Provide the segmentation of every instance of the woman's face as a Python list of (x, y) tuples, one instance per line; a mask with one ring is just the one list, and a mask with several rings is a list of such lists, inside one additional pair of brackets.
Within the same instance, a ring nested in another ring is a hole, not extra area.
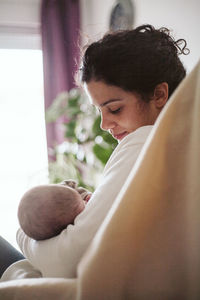
[(156, 109), (151, 100), (149, 103), (145, 103), (138, 94), (126, 91), (116, 86), (109, 85), (101, 81), (91, 81), (85, 85), (86, 91), (90, 98), (92, 104), (96, 106), (99, 110), (101, 114), (101, 128), (111, 133), (113, 137), (119, 141), (123, 139), (127, 135), (142, 126), (154, 124), (158, 114)]

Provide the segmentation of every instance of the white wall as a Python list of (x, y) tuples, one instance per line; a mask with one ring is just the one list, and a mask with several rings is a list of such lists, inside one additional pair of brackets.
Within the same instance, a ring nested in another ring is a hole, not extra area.
[[(188, 46), (191, 52), (189, 56), (181, 56), (184, 63), (188, 71), (191, 70), (200, 58), (200, 36), (199, 32), (200, 24), (200, 1), (198, 0), (156, 0), (132, 0), (135, 8), (135, 20), (134, 27), (145, 23), (149, 23), (157, 27), (165, 26), (173, 30), (173, 33), (176, 38), (184, 38), (187, 40)], [(82, 43), (85, 43), (87, 34), (88, 36), (93, 39), (101, 35), (108, 30), (109, 18), (110, 12), (116, 0), (103, 0), (99, 1), (93, 0), (80, 0), (82, 8), (82, 27), (84, 38)]]
[(83, 40), (83, 44), (87, 43), (88, 41), (96, 39), (102, 36), (102, 34), (108, 30), (109, 26), (109, 17), (111, 9), (115, 2), (115, 0), (103, 0), (99, 1), (91, 0), (80, 0), (81, 12), (81, 29)]
[[(157, 27), (164, 26), (168, 27), (173, 30), (175, 37), (186, 39), (191, 52), (189, 56), (181, 57), (187, 69), (191, 70), (200, 57), (200, 36), (199, 32), (200, 22), (200, 1), (198, 0), (138, 0), (132, 0), (135, 8), (135, 20), (134, 27), (146, 23), (150, 23)], [(31, 48), (36, 49), (41, 48), (41, 42), (39, 33), (40, 23), (40, 0), (0, 0), (0, 48), (11, 48), (15, 47), (24, 48)], [(113, 6), (117, 0), (79, 0), (81, 7), (81, 16), (82, 38), (84, 44), (92, 39), (96, 39), (108, 30), (110, 13)], [(14, 34), (9, 33), (14, 30)]]
[(136, 0), (136, 7), (137, 11), (136, 16), (136, 26), (145, 23), (149, 23), (159, 27), (164, 26), (168, 27), (169, 29), (173, 29), (173, 32), (176, 38), (185, 38), (188, 44), (188, 48), (189, 48), (191, 52), (188, 56), (181, 56), (182, 60), (189, 72), (191, 70), (200, 58), (200, 36), (199, 32), (200, 24), (200, 0), (167, 0), (169, 1), (163, 0)]
[(37, 49), (41, 49), (40, 24), (40, 0), (0, 0), (0, 48), (8, 49), (13, 48)]

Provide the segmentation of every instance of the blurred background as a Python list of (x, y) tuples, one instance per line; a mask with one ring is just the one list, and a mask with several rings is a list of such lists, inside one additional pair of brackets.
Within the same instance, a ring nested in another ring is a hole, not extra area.
[[(181, 58), (188, 73), (192, 70), (200, 56), (199, 14), (200, 8), (200, 0), (158, 0), (120, 0), (78, 0), (0, 0), (0, 192), (0, 234), (16, 247), (15, 235), (18, 227), (17, 214), (17, 208), (20, 198), (26, 190), (35, 185), (51, 182), (58, 182), (64, 177), (78, 178), (79, 183), (93, 190), (98, 183), (103, 166), (116, 145), (112, 139), (99, 130), (99, 116), (86, 106), (87, 100), (75, 84), (74, 75), (77, 69), (80, 55), (80, 47), (102, 36), (106, 31), (124, 28), (133, 28), (148, 22), (156, 27), (167, 27), (172, 30), (174, 37), (186, 39), (190, 54)], [(92, 171), (88, 173), (85, 167), (89, 165)], [(83, 116), (87, 113), (87, 121), (85, 124)], [(49, 112), (47, 118), (45, 123), (45, 112)], [(102, 156), (102, 149), (106, 155)]]

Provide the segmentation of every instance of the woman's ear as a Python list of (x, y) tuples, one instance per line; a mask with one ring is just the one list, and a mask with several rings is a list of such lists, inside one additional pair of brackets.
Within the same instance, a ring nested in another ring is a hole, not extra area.
[(157, 109), (162, 109), (163, 107), (166, 103), (168, 99), (168, 84), (165, 82), (161, 82), (163, 83), (158, 84), (155, 88), (153, 97), (152, 98)]

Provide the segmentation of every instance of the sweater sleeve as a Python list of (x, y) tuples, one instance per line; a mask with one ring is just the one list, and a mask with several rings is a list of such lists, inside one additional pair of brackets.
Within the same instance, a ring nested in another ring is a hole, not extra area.
[[(137, 133), (128, 135), (117, 147), (111, 156), (106, 166), (101, 183), (93, 194), (84, 211), (76, 217), (74, 225), (70, 225), (57, 236), (47, 240), (41, 241), (36, 241), (25, 235), (23, 231), (20, 228), (17, 233), (17, 241), (23, 253), (33, 266), (41, 272), (44, 277), (63, 277), (72, 278), (76, 276), (76, 269), (79, 262), (107, 214), (128, 176), (140, 152), (148, 134), (150, 132), (151, 126), (145, 126), (150, 128), (146, 128), (142, 135)], [(136, 137), (139, 134), (139, 138)]]

